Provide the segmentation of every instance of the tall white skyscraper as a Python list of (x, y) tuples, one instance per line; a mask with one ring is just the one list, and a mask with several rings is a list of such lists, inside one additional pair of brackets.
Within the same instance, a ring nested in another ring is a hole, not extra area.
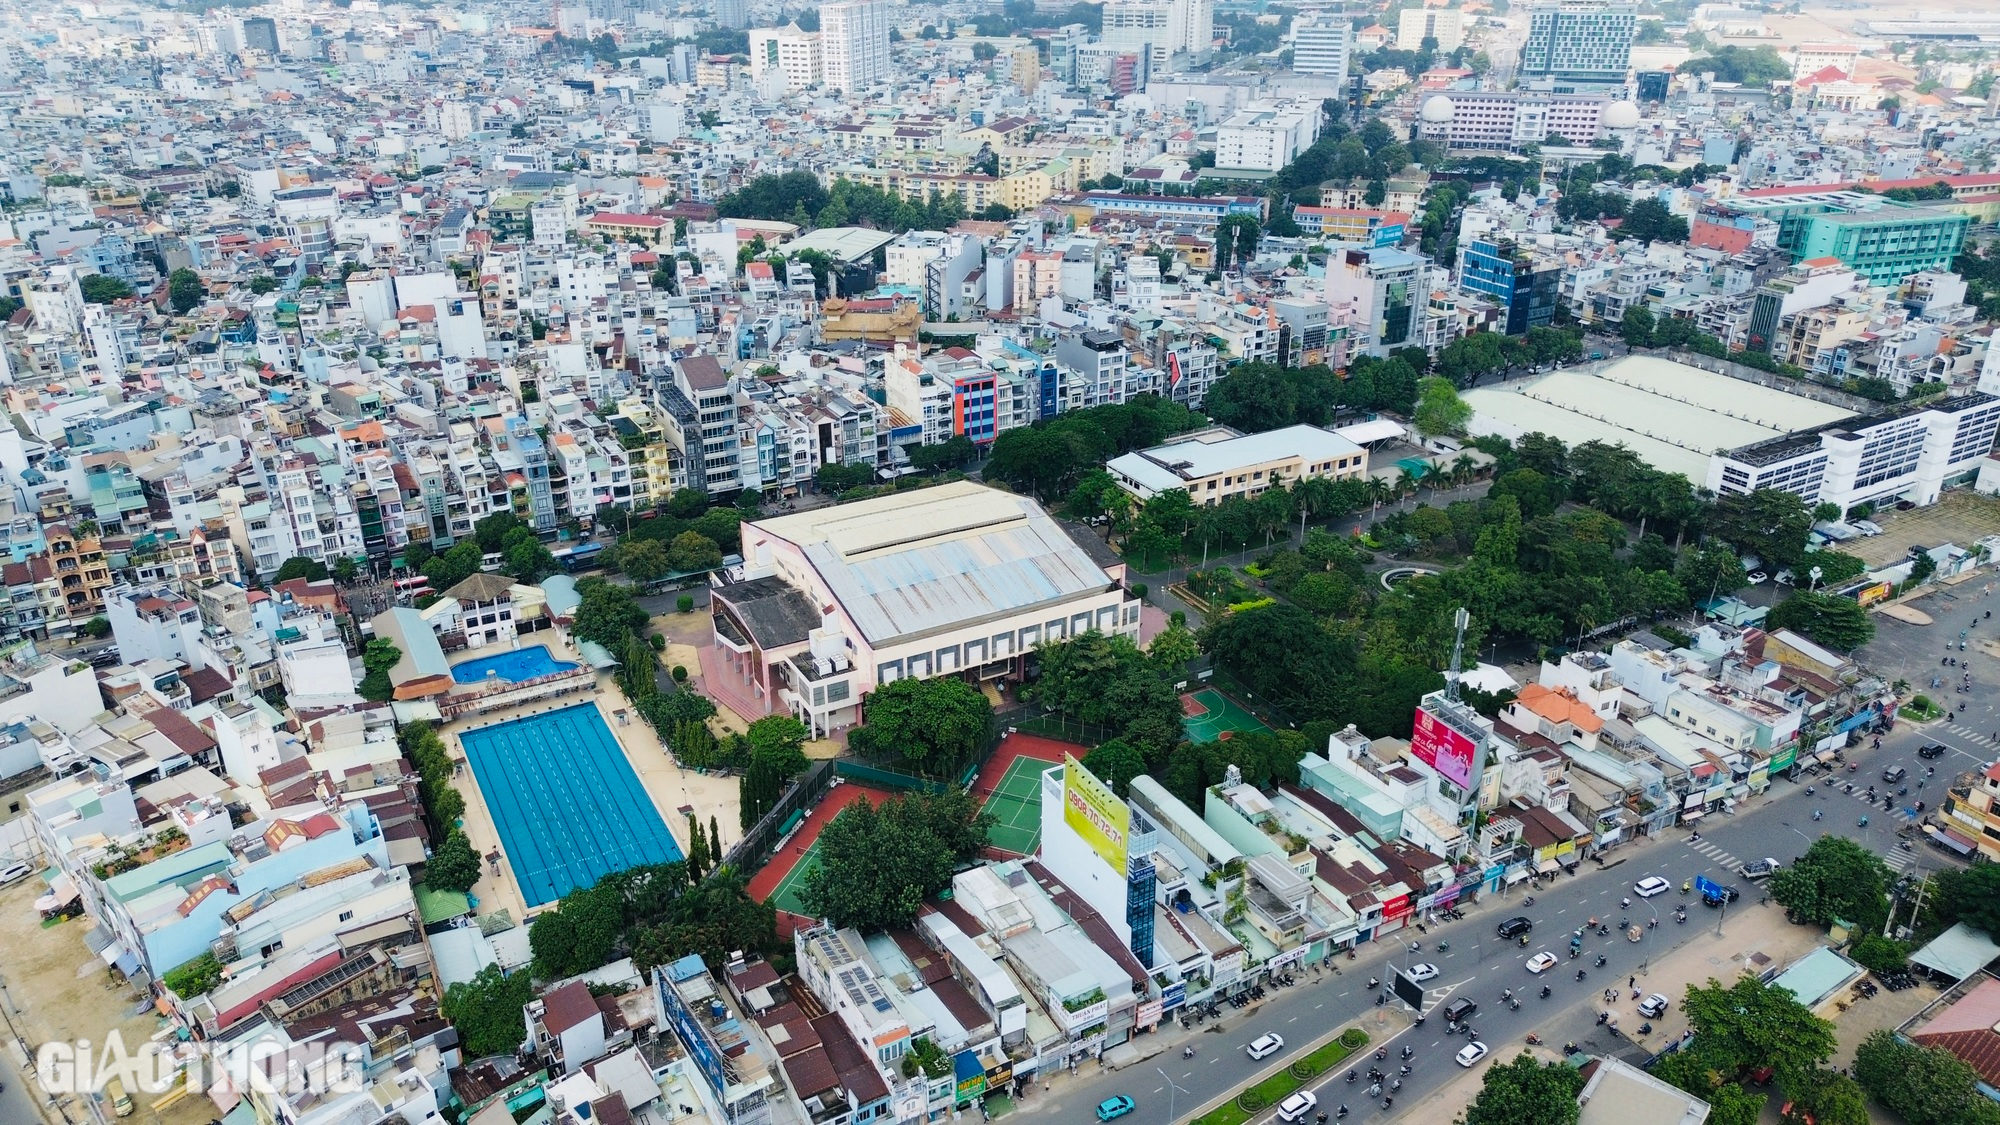
[(845, 0), (820, 6), (821, 55), (825, 84), (846, 94), (886, 79), (889, 69), (889, 34), (891, 20), (889, 6), (884, 0)]
[(1519, 74), (1521, 80), (1547, 79), (1556, 84), (1557, 92), (1565, 92), (1563, 84), (1621, 84), (1627, 76), (1636, 21), (1634, 5), (1624, 0), (1544, 0), (1531, 8), (1529, 33), (1521, 52)]
[(1344, 83), (1347, 73), (1351, 41), (1351, 25), (1344, 17), (1322, 16), (1312, 21), (1294, 23), (1293, 69), (1296, 73), (1330, 77), (1336, 84)]
[(1400, 15), (1397, 42), (1398, 49), (1412, 51), (1421, 49), (1423, 39), (1428, 37), (1436, 39), (1436, 49), (1441, 52), (1452, 52), (1464, 44), (1463, 13), (1456, 9), (1418, 9), (1405, 9)]
[(1152, 67), (1155, 73), (1173, 69), (1210, 50), (1214, 37), (1214, 0), (1107, 0), (1103, 8), (1100, 42), (1103, 46), (1131, 53), (1150, 47)]

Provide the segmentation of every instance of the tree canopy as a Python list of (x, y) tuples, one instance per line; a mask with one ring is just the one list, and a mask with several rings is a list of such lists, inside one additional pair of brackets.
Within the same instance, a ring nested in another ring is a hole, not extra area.
[(1689, 985), (1681, 1008), (1696, 1036), (1689, 1050), (1706, 1067), (1732, 1078), (1757, 1067), (1770, 1066), (1781, 1075), (1799, 1075), (1816, 1068), (1832, 1055), (1836, 1045), (1832, 1024), (1815, 1016), (1788, 989), (1775, 987), (1744, 973), (1727, 986), (1711, 977), (1704, 986)]
[(1762, 46), (1752, 49), (1724, 46), (1682, 62), (1676, 69), (1681, 74), (1713, 73), (1717, 81), (1738, 83), (1750, 86), (1768, 86), (1774, 81), (1792, 77), (1792, 67), (1772, 47)]
[(1792, 629), (1829, 648), (1844, 652), (1852, 651), (1872, 639), (1875, 629), (1868, 612), (1852, 598), (1803, 590), (1796, 590), (1772, 609), (1765, 624), (1766, 629)]
[(524, 970), (508, 977), (496, 964), (483, 968), (470, 982), (460, 982), (450, 985), (442, 1001), (442, 1013), (457, 1031), (467, 1060), (499, 1055), (512, 1055), (526, 1041), (527, 1035), (522, 1016), (523, 1009), (534, 997), (532, 976)]
[(1889, 872), (1882, 858), (1858, 842), (1841, 836), (1821, 835), (1795, 863), (1773, 874), (1768, 885), (1771, 896), (1799, 922), (1823, 927), (1840, 918), (1862, 932), (1880, 931), (1887, 915)]
[(974, 858), (986, 842), (992, 819), (979, 811), (975, 797), (955, 787), (939, 793), (912, 792), (887, 799), (877, 808), (864, 799), (850, 804), (831, 820), (817, 838), (818, 864), (806, 874), (801, 902), (814, 915), (831, 919), (835, 925), (868, 931), (907, 924), (914, 918), (923, 900), (948, 886), (959, 865)]
[(751, 722), (746, 733), (749, 750), (749, 762), (739, 784), (739, 823), (745, 831), (776, 805), (789, 781), (808, 767), (803, 747), (809, 732), (803, 723), (789, 715), (771, 715)]
[(425, 868), (425, 885), (434, 890), (468, 892), (476, 882), (480, 873), (480, 859), (462, 830), (453, 827), (447, 833), (443, 841), (436, 847)]
[(1956, 922), (1963, 922), (1992, 936), (2000, 935), (2000, 864), (1978, 864), (1968, 868), (1946, 867), (1933, 876), (1932, 910), (1940, 929)]
[(200, 276), (191, 269), (181, 268), (173, 271), (169, 277), (169, 303), (175, 313), (184, 315), (200, 305), (205, 296)]
[(1182, 738), (1182, 708), (1177, 694), (1159, 667), (1126, 638), (1090, 631), (1066, 641), (1042, 644), (1035, 651), (1036, 676), (1022, 691), (1023, 698), (1066, 718), (1099, 727), (1141, 756), (1147, 764), (1162, 763)]
[(861, 755), (903, 764), (931, 777), (955, 777), (975, 760), (985, 748), (992, 722), (992, 703), (976, 688), (957, 677), (904, 678), (880, 687), (868, 695), (864, 706), (865, 722), (849, 734), (850, 747)]
[(1459, 1119), (1459, 1125), (1574, 1125), (1582, 1116), (1577, 1097), (1585, 1084), (1580, 1072), (1563, 1061), (1540, 1061), (1525, 1050), (1510, 1061), (1492, 1063), (1483, 1075), (1481, 1089)]
[[(529, 938), (539, 977), (553, 979), (583, 973), (629, 953), (644, 972), (693, 952), (718, 965), (732, 952), (764, 953), (780, 949), (773, 908), (750, 899), (741, 874), (724, 865), (696, 878), (688, 862), (640, 866), (607, 874), (590, 887), (576, 889), (562, 899), (557, 910), (539, 913), (530, 928)], [(690, 850), (706, 851), (705, 837)], [(700, 824), (690, 822), (697, 835)]]
[(134, 291), (131, 285), (116, 277), (103, 274), (92, 274), (82, 277), (79, 284), (83, 300), (90, 304), (108, 304), (133, 296)]
[(756, 177), (735, 191), (723, 196), (716, 207), (722, 217), (785, 221), (795, 209), (802, 207), (810, 214), (816, 214), (828, 203), (828, 193), (813, 172), (801, 171)]
[(1668, 212), (1665, 205), (1654, 199), (1640, 199), (1630, 205), (1616, 233), (1620, 238), (1677, 243), (1686, 241), (1690, 232), (1687, 220)]
[(1743, 554), (1756, 556), (1762, 565), (1771, 568), (1792, 568), (1806, 551), (1812, 524), (1812, 514), (1800, 497), (1793, 493), (1775, 489), (1760, 489), (1749, 493), (1729, 493), (1718, 497), (1708, 520), (1708, 533), (1733, 545)]
[(1355, 357), (1344, 379), (1322, 364), (1287, 368), (1263, 362), (1248, 362), (1232, 368), (1214, 383), (1204, 401), (1204, 409), (1216, 421), (1246, 432), (1260, 432), (1301, 423), (1324, 425), (1332, 420), (1336, 407), (1409, 413), (1416, 405), (1418, 374), (1402, 357), (1383, 360), (1367, 355)]
[(272, 578), (273, 585), (301, 578), (315, 582), (329, 579), (329, 572), (325, 563), (318, 559), (304, 556), (294, 556), (285, 560)]
[(983, 475), (1047, 500), (1056, 498), (1117, 454), (1148, 447), (1200, 425), (1204, 419), (1180, 403), (1144, 394), (1124, 403), (1064, 412), (1033, 425), (1005, 430), (993, 441)]
[(600, 577), (587, 577), (576, 583), (580, 601), (574, 617), (572, 631), (577, 638), (601, 644), (615, 653), (623, 651), (626, 638), (644, 628), (649, 619), (644, 609), (637, 604), (628, 588), (616, 585)]
[(1979, 1075), (1972, 1067), (1944, 1049), (1905, 1042), (1888, 1029), (1878, 1029), (1867, 1036), (1854, 1052), (1853, 1077), (1879, 1103), (1911, 1125), (1995, 1125), (2000, 1122), (2000, 1107), (1978, 1091)]
[(1431, 376), (1419, 381), (1419, 399), (1414, 412), (1413, 423), (1420, 434), (1426, 437), (1451, 436), (1462, 435), (1473, 414), (1473, 408), (1461, 398), (1451, 381), (1443, 377)]

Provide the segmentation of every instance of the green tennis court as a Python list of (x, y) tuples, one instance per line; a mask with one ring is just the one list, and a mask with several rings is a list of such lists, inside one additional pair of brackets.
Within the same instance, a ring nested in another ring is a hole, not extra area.
[(781, 880), (768, 901), (771, 906), (777, 910), (808, 917), (810, 913), (804, 908), (801, 898), (808, 874), (818, 868), (819, 842), (816, 837)]
[(989, 842), (992, 847), (1017, 855), (1033, 855), (1038, 847), (1040, 816), (1040, 777), (1053, 763), (1034, 758), (1016, 757), (981, 809), (993, 817), (995, 823), (989, 833)]
[(1267, 731), (1272, 729), (1247, 710), (1215, 688), (1204, 688), (1196, 692), (1182, 696), (1185, 730), (1190, 741), (1201, 743), (1220, 741), (1237, 732)]

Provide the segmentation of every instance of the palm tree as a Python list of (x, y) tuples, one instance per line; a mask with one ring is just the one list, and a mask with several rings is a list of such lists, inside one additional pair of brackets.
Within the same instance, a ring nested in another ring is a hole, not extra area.
[(1394, 486), (1399, 500), (1406, 495), (1414, 496), (1421, 485), (1421, 478), (1417, 471), (1408, 466), (1401, 466)]
[(1455, 483), (1461, 486), (1471, 482), (1478, 470), (1477, 460), (1469, 453), (1461, 452), (1452, 462), (1450, 472)]
[(1394, 499), (1395, 495), (1394, 487), (1382, 477), (1371, 477), (1366, 481), (1367, 499), (1371, 509), (1371, 518), (1381, 505)]

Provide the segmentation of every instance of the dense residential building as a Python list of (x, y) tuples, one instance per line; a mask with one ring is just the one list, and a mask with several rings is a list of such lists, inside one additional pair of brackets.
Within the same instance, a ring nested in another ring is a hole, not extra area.
[[(764, 818), (734, 814), (743, 792), (646, 683), (616, 590), (707, 615), (708, 644), (660, 654), (720, 711), (712, 733), (787, 714), (834, 753), (887, 685), (1017, 700), (1056, 642), (1096, 631), (1148, 647), (1174, 630), (1123, 561), (1185, 492), (1208, 571), (1218, 533), (1273, 552), (1250, 599), (1332, 600), (1343, 579), (1284, 586), (1326, 498), (1365, 513), (1418, 473), (1478, 478), (1494, 438), (1607, 442), (1721, 496), (1775, 488), (1861, 516), (2000, 487), (2000, 371), (1989, 270), (1965, 254), (2000, 217), (2000, 174), (1977, 172), (1999, 138), (1991, 18), (1825, 14), (1848, 30), (1786, 49), (1780, 90), (1679, 64), (1708, 42), (1781, 42), (1783, 14), (1710, 4), (1643, 32), (1623, 0), (1420, 6), (1373, 27), (1340, 12), (1215, 16), (1213, 0), (1110, 0), (1098, 27), (851, 0), (821, 8), (814, 32), (738, 0), (667, 13), (625, 0), (575, 0), (529, 16), (489, 5), (107, 9), (28, 2), (0, 47), (0, 394), (0, 846), (41, 914), (58, 963), (110, 965), (104, 1012), (150, 1011), (182, 1060), (211, 1043), (358, 1047), (353, 1087), (233, 1085), (212, 1112), (285, 1125), (468, 1122), (934, 1125), (1024, 1095), (1182, 1046), (1178, 1016), (1420, 925), (1440, 911), (1727, 812), (1895, 713), (1896, 679), (1715, 591), (1683, 633), (1607, 619), (1527, 675), (1474, 663), (1457, 682), (1510, 700), (1486, 715), (1448, 689), (1300, 746), (1275, 785), (1220, 775), (1098, 778), (1076, 763), (1022, 759), (1041, 814), (1003, 827), (904, 923), (873, 931), (782, 913), (791, 958), (686, 955), (643, 970), (623, 959), (547, 981), (528, 931), (592, 878), (691, 853), (686, 809), (738, 871), (774, 854), (856, 766), (816, 762)], [(1922, 838), (1957, 856), (2000, 855), (1984, 766), (1955, 777)], [(1295, 404), (1314, 424), (1243, 434), (1184, 414), (1292, 383), (1339, 378), (1337, 401)], [(1926, 543), (1819, 593), (1870, 604), (1930, 562), (1950, 580), (1985, 564), (2000, 542)], [(1418, 367), (1469, 381), (1467, 435), (1429, 434), (1403, 405)], [(453, 1029), (438, 997), (497, 978), (526, 1003)], [(1585, 1116), (1661, 1091), (1599, 1059)], [(1105, 517), (1077, 524), (1038, 503), (1084, 481)], [(1940, 1035), (1967, 1051), (1991, 1036), (1976, 1004)], [(1870, 530), (1843, 519), (1814, 521), (1816, 545)], [(1169, 745), (1201, 716), (1176, 715), (1145, 737)], [(1579, 327), (1629, 337), (1609, 360)], [(1199, 615), (1205, 582), (1164, 591)], [(534, 818), (564, 842), (508, 838)], [(58, 1035), (22, 1005), (24, 1039)]]

